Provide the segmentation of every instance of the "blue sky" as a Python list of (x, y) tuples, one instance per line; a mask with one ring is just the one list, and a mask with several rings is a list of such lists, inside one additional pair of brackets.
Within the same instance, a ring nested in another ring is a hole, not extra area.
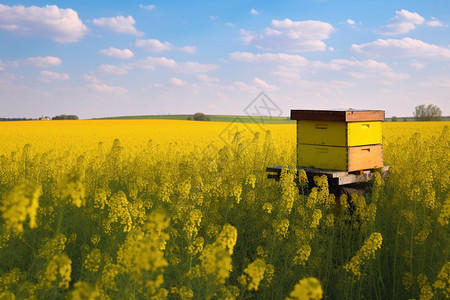
[(387, 116), (411, 116), (415, 106), (422, 104), (437, 104), (445, 115), (450, 115), (450, 2), (446, 0), (414, 1), (312, 0), (288, 1), (95, 1), (0, 1), (0, 117), (22, 117), (35, 118), (42, 115), (75, 114), (83, 118), (130, 115), (195, 113), (200, 111), (209, 114), (245, 114), (244, 109), (263, 90), (281, 110), (283, 115), (289, 115), (290, 109), (384, 109)]

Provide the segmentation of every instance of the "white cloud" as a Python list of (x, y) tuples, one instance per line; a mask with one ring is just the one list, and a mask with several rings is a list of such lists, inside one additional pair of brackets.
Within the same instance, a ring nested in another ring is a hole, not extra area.
[(127, 73), (130, 68), (126, 65), (116, 66), (115, 65), (103, 64), (98, 67), (99, 70), (104, 73), (109, 73), (115, 75), (123, 75)]
[(199, 80), (206, 83), (218, 83), (221, 81), (217, 78), (208, 76), (209, 75), (202, 74), (198, 74), (196, 75)]
[(428, 44), (419, 40), (408, 38), (404, 38), (400, 40), (396, 39), (386, 39), (388, 40), (379, 39), (373, 42), (359, 45), (354, 44), (350, 47), (354, 52), (364, 54), (369, 56), (378, 57), (416, 57), (432, 59), (450, 59), (450, 49), (431, 44)]
[(216, 69), (219, 67), (217, 65), (209, 64), (203, 64), (195, 62), (187, 61), (189, 62), (178, 63), (172, 59), (168, 59), (164, 57), (156, 57), (148, 56), (147, 58), (128, 63), (124, 63), (120, 65), (113, 65), (105, 64), (98, 67), (99, 71), (105, 73), (109, 73), (115, 75), (122, 75), (127, 73), (131, 70), (136, 68), (150, 70), (154, 71), (159, 67), (163, 67), (172, 69), (181, 73), (203, 73), (211, 71)]
[(140, 47), (144, 49), (149, 52), (162, 52), (175, 49), (188, 53), (192, 54), (196, 52), (196, 47), (192, 46), (176, 47), (167, 41), (162, 42), (156, 39), (148, 39), (144, 40), (137, 40), (136, 45), (138, 47)]
[(413, 68), (419, 69), (423, 69), (425, 66), (424, 64), (416, 60), (413, 60), (409, 62), (409, 66)]
[(440, 77), (431, 77), (430, 79), (421, 83), (422, 86), (429, 87), (435, 87), (446, 88), (450, 88), (450, 78)]
[(346, 23), (350, 25), (355, 25), (356, 24), (354, 20), (350, 19), (347, 19)]
[(153, 10), (157, 7), (154, 5), (144, 5), (140, 4), (139, 7), (147, 10)]
[(437, 19), (433, 17), (432, 16), (431, 20), (426, 22), (426, 25), (432, 27), (442, 27), (445, 25), (442, 22)]
[(256, 63), (271, 63), (282, 64), (303, 65), (307, 64), (308, 60), (302, 56), (282, 53), (270, 53), (256, 54), (248, 52), (234, 52), (229, 55), (232, 59), (239, 61), (249, 62)]
[(186, 85), (186, 82), (180, 79), (175, 77), (171, 77), (170, 80), (169, 80), (172, 85), (177, 86), (182, 86)]
[[(235, 52), (230, 54), (231, 58), (238, 61), (242, 61), (252, 63), (271, 63), (291, 67), (302, 68), (306, 70), (313, 71), (318, 69), (335, 70), (337, 71), (346, 68), (357, 69), (374, 72), (388, 71), (391, 69), (387, 64), (370, 59), (361, 61), (354, 60), (338, 59), (333, 60), (328, 63), (326, 63), (319, 61), (310, 61), (302, 56), (282, 53), (271, 53), (255, 54), (247, 52)], [(286, 71), (278, 71), (280, 76), (286, 75)], [(291, 70), (289, 76), (292, 77), (297, 75), (293, 75)], [(297, 73), (298, 70), (294, 72)]]
[(406, 73), (387, 72), (386, 72), (383, 72), (381, 75), (388, 79), (395, 80), (402, 80), (410, 78), (410, 75)]
[(389, 36), (394, 35), (403, 34), (408, 32), (416, 28), (416, 25), (420, 25), (420, 24), (424, 23), (425, 19), (417, 13), (413, 13), (403, 9), (396, 12), (396, 16), (389, 20), (387, 25), (383, 27), (379, 30), (375, 31), (377, 34)]
[(258, 86), (265, 90), (271, 91), (276, 89), (276, 86), (272, 85), (269, 84), (262, 79), (255, 77), (253, 80), (254, 83)]
[(192, 54), (196, 53), (197, 48), (195, 47), (197, 46), (183, 46), (185, 47), (178, 48), (182, 51), (187, 53)]
[(42, 37), (49, 38), (59, 43), (69, 43), (76, 42), (82, 38), (89, 30), (78, 17), (77, 12), (69, 8), (63, 9), (55, 5), (47, 5), (43, 7), (32, 6), (26, 7), (22, 5), (10, 6), (0, 4), (0, 29), (17, 33), (21, 35)]
[(40, 72), (41, 77), (39, 79), (44, 82), (49, 82), (53, 80), (69, 80), (70, 78), (70, 76), (69, 75), (65, 73), (61, 73), (46, 71), (45, 70)]
[(78, 17), (77, 12), (71, 9), (61, 9), (57, 6), (53, 5), (48, 5), (44, 7), (39, 7), (35, 6), (25, 7), (21, 5), (11, 7), (6, 5), (0, 4), (0, 29), (17, 33), (21, 35), (43, 37), (52, 39), (57, 42), (62, 43), (78, 42), (89, 30)]
[(250, 14), (255, 15), (257, 15), (259, 12), (255, 9), (253, 7), (250, 11)]
[(176, 61), (172, 59), (168, 59), (164, 57), (152, 57), (150, 56), (146, 58), (130, 64), (131, 67), (135, 67), (144, 69), (155, 70), (157, 66), (161, 66), (170, 68), (174, 68), (178, 67)]
[(84, 74), (83, 76), (85, 80), (89, 81), (93, 83), (99, 83), (102, 81), (95, 76), (90, 74)]
[(256, 94), (260, 92), (261, 91), (257, 88), (249, 85), (244, 82), (240, 81), (236, 81), (235, 83), (234, 81), (234, 86), (241, 90), (242, 91), (252, 94)]
[(95, 91), (96, 91), (104, 93), (126, 94), (127, 92), (128, 91), (124, 88), (123, 87), (111, 86), (104, 84), (93, 84), (88, 86)]
[(361, 61), (353, 60), (339, 59), (335, 59), (330, 62), (331, 65), (335, 65), (338, 66), (334, 69), (341, 69), (345, 67), (367, 71), (373, 72), (388, 71), (391, 69), (387, 64), (370, 59)]
[(314, 21), (310, 20), (306, 21), (293, 21), (287, 18), (283, 20), (272, 20), (271, 27), (265, 28), (262, 34), (253, 34), (245, 30), (241, 30), (242, 39), (246, 44), (253, 43), (257, 48), (268, 50), (278, 50), (290, 52), (315, 51), (323, 51), (327, 48), (323, 40), (328, 39), (334, 29), (331, 24), (319, 21)]
[(110, 49), (102, 49), (101, 48), (100, 53), (105, 55), (107, 56), (119, 58), (124, 59), (128, 59), (133, 57), (134, 55), (134, 54), (131, 50), (127, 49), (120, 49), (112, 47), (108, 48)]
[(195, 62), (188, 61), (188, 62), (181, 63), (179, 67), (179, 71), (183, 73), (203, 73), (208, 72), (214, 70), (218, 68), (218, 65), (210, 64), (203, 64)]
[(134, 35), (138, 36), (142, 36), (144, 33), (140, 32), (134, 27), (135, 21), (132, 16), (125, 17), (123, 16), (118, 16), (116, 17), (94, 19), (93, 22), (95, 25), (111, 30), (115, 32)]
[(146, 51), (151, 52), (160, 52), (167, 51), (173, 49), (173, 47), (168, 41), (162, 42), (156, 39), (147, 39), (145, 40), (137, 40), (136, 45), (138, 47), (144, 48)]
[(21, 62), (23, 63), (21, 64), (27, 65), (31, 65), (37, 67), (45, 68), (59, 65), (62, 63), (61, 59), (57, 57), (48, 56), (46, 57), (33, 57), (27, 58)]

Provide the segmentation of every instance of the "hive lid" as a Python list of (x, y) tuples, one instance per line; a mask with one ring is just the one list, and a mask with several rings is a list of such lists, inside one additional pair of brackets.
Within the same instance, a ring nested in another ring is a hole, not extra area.
[(327, 110), (291, 110), (291, 120), (307, 120), (330, 121), (347, 122), (370, 121), (384, 121), (385, 117), (385, 111), (381, 110), (344, 110), (340, 111), (336, 110), (335, 111)]

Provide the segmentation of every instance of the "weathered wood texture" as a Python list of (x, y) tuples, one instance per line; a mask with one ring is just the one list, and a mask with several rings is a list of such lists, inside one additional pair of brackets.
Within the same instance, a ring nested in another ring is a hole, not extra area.
[[(315, 176), (319, 176), (326, 175), (329, 181), (329, 184), (337, 186), (363, 182), (367, 182), (371, 179), (375, 170), (367, 170), (360, 172), (361, 171), (354, 172), (350, 172), (330, 170), (311, 168), (297, 167), (296, 172), (300, 170), (304, 170), (309, 178), (313, 178)], [(282, 170), (282, 166), (276, 166), (272, 167), (267, 167), (266, 171), (272, 174), (268, 174), (268, 178), (272, 178), (278, 180), (280, 179), (280, 175)], [(387, 172), (390, 166), (383, 166), (380, 170), (383, 177), (387, 175)]]
[(385, 112), (382, 110), (356, 110), (340, 111), (318, 110), (291, 110), (291, 120), (311, 120), (328, 121), (347, 122), (370, 121), (384, 121), (385, 117)]

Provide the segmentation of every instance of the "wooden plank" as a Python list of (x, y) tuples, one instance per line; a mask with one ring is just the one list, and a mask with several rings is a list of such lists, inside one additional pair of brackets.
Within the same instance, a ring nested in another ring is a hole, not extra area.
[(383, 152), (382, 145), (366, 145), (368, 146), (348, 147), (348, 172), (370, 169), (378, 168), (383, 166)]
[(306, 120), (329, 121), (345, 122), (368, 121), (384, 121), (385, 117), (385, 112), (381, 110), (352, 110), (346, 111), (314, 110), (291, 110), (291, 120)]
[[(330, 185), (335, 185), (337, 186), (370, 181), (375, 170), (367, 170), (354, 172), (352, 173), (339, 171), (308, 168), (297, 167), (297, 171), (303, 169), (309, 177), (326, 175), (329, 179)], [(282, 166), (276, 166), (272, 167), (268, 167), (266, 170), (269, 172), (277, 173), (275, 174), (268, 174), (268, 178), (274, 178), (278, 180), (282, 170)], [(381, 170), (383, 178), (386, 174), (389, 169), (389, 166), (383, 166)]]

